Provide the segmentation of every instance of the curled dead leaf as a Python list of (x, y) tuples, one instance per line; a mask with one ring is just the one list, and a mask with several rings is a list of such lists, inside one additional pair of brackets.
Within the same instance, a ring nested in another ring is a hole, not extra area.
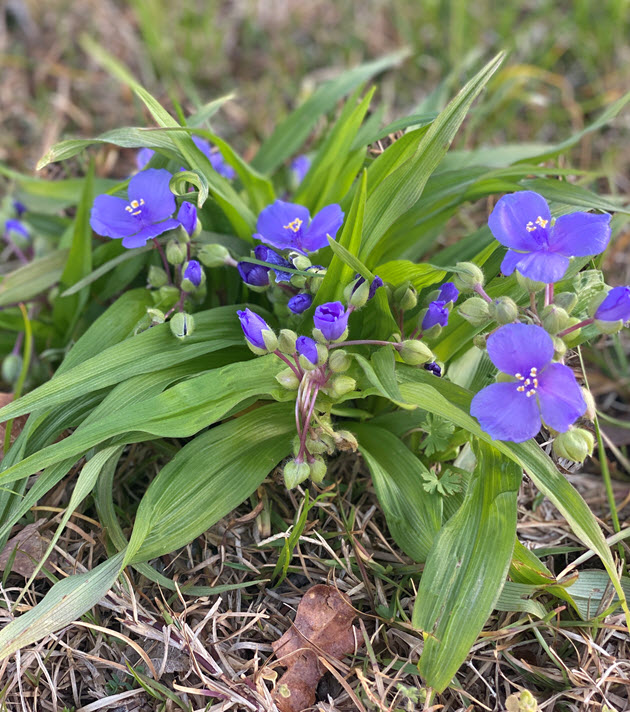
[[(14, 557), (11, 564), (11, 571), (28, 579), (32, 574), (44, 555), (49, 544), (40, 533), (40, 528), (47, 523), (45, 519), (41, 519), (33, 523), (26, 525), (14, 536), (8, 540), (6, 545), (0, 554), (0, 571), (4, 571), (10, 561)], [(44, 563), (45, 568), (52, 569), (53, 560), (57, 558), (54, 553)], [(44, 578), (45, 574), (40, 570), (35, 578)]]
[(275, 703), (281, 712), (300, 712), (314, 705), (317, 686), (326, 669), (320, 664), (320, 657), (340, 659), (355, 649), (356, 632), (352, 623), (355, 617), (355, 612), (348, 597), (331, 586), (320, 584), (309, 589), (299, 604), (294, 624), (272, 647), (279, 661), (287, 670), (278, 682), (273, 695)]

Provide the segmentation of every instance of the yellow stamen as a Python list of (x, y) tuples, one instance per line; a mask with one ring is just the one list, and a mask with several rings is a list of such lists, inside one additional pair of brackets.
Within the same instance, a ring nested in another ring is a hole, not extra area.
[(284, 226), (283, 225), (284, 229), (289, 229), (296, 233), (298, 232), (303, 222), (301, 219), (297, 218), (296, 217), (293, 221), (288, 224)]
[(538, 216), (536, 220), (535, 223), (543, 228), (545, 228), (549, 221), (546, 219), (544, 219), (540, 216)]
[(518, 386), (517, 389), (517, 391), (522, 392), (526, 389), (525, 388), (524, 386)]
[(526, 226), (526, 230), (529, 232), (535, 231), (537, 229), (535, 225), (534, 225), (532, 221), (529, 221)]

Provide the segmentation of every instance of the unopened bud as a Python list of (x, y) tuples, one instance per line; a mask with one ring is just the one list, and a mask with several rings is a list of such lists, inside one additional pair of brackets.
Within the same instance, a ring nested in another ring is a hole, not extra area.
[(586, 403), (587, 407), (586, 411), (583, 416), (592, 422), (596, 416), (596, 405), (594, 397), (590, 390), (582, 387), (582, 394)]
[(557, 294), (554, 298), (554, 304), (563, 309), (569, 314), (570, 314), (577, 304), (578, 298), (577, 294), (573, 292), (564, 292)]
[(292, 263), (295, 268), (304, 271), (308, 269), (308, 268), (312, 266), (312, 262), (307, 256), (299, 254), (292, 258)]
[(507, 296), (503, 296), (494, 300), (492, 304), (487, 304), (493, 314), (496, 322), (501, 325), (505, 325), (516, 321), (518, 316), (518, 307), (514, 300)]
[(285, 466), (283, 472), (285, 484), (288, 489), (292, 489), (308, 478), (310, 473), (310, 466), (305, 462), (298, 463), (296, 460), (290, 460)]
[(270, 329), (265, 329), (261, 331), (261, 335), (266, 348), (268, 352), (275, 352), (278, 348), (278, 339), (275, 333)]
[(10, 384), (15, 384), (19, 377), (22, 367), (22, 357), (16, 354), (9, 354), (3, 359), (1, 372), (2, 374), (2, 380)]
[(168, 280), (167, 274), (163, 268), (153, 265), (152, 264), (149, 268), (147, 280), (150, 286), (155, 288), (159, 288), (167, 284)]
[(565, 342), (560, 338), (556, 336), (552, 336), (552, 338), (554, 349), (554, 359), (559, 359), (565, 354), (567, 350), (567, 346)]
[(309, 463), (310, 469), (310, 477), (313, 482), (319, 485), (323, 480), (327, 472), (327, 467), (325, 461), (320, 457), (316, 457), (313, 461)]
[(344, 293), (344, 295), (348, 304), (358, 308), (363, 306), (368, 302), (370, 291), (370, 285), (368, 281), (362, 278), (359, 280), (355, 280), (349, 284)]
[(565, 458), (574, 462), (582, 463), (586, 457), (592, 454), (594, 446), (594, 436), (588, 431), (581, 428), (573, 428), (564, 433), (560, 433), (555, 439), (553, 443), (553, 450), (557, 457)]
[(492, 318), (489, 303), (480, 297), (471, 297), (461, 304), (457, 309), (458, 312), (463, 318), (474, 326), (482, 326), (489, 322)]
[(417, 291), (410, 282), (406, 282), (394, 291), (393, 298), (396, 305), (401, 311), (408, 311), (415, 308), (417, 305)]
[(159, 309), (155, 308), (147, 308), (147, 314), (151, 319), (152, 324), (160, 324), (164, 323), (165, 319), (165, 315), (163, 311)]
[(545, 283), (536, 281), (525, 277), (517, 270), (515, 273), (518, 283), (522, 288), (531, 293), (535, 293), (540, 291), (546, 287)]
[(564, 309), (553, 304), (550, 304), (543, 309), (541, 313), (541, 322), (544, 329), (549, 333), (554, 335), (567, 328), (570, 317)]
[(455, 265), (454, 283), (460, 291), (465, 290), (474, 291), (475, 287), (479, 286), (483, 287), (485, 280), (483, 272), (478, 266), (471, 262), (460, 262)]
[(289, 366), (287, 368), (279, 372), (275, 377), (279, 384), (284, 388), (288, 390), (296, 390), (299, 385), (299, 381), (293, 370)]
[(173, 265), (178, 265), (183, 263), (186, 258), (186, 249), (177, 241), (172, 239), (168, 241), (166, 248), (166, 256), (169, 263)]
[(227, 248), (219, 244), (206, 244), (199, 250), (198, 255), (199, 260), (207, 267), (212, 268), (224, 266), (230, 258), (230, 254)]
[(305, 276), (297, 274), (292, 274), (290, 280), (290, 284), (295, 287), (299, 289), (304, 288), (307, 279)]
[(184, 312), (178, 312), (170, 319), (169, 324), (171, 331), (176, 338), (183, 341), (193, 333), (195, 326), (194, 319), (191, 315)]
[(341, 430), (335, 432), (333, 436), (335, 444), (338, 450), (355, 452), (358, 448), (358, 442), (354, 434), (347, 430)]
[(305, 445), (308, 452), (315, 455), (320, 454), (324, 454), (329, 450), (329, 446), (321, 439), (315, 439), (307, 437)]
[(484, 333), (482, 334), (476, 334), (473, 338), (473, 345), (481, 350), (486, 350), (487, 342), (486, 344), (488, 333)]
[(293, 355), (296, 351), (296, 345), (297, 335), (294, 331), (287, 329), (281, 329), (278, 336), (278, 347), (281, 352), (288, 355)]
[(331, 398), (335, 399), (340, 398), (355, 390), (356, 384), (355, 379), (345, 375), (337, 375), (332, 380), (331, 384), (328, 389)]
[(403, 340), (399, 353), (403, 362), (410, 365), (419, 365), (434, 360), (434, 356), (429, 348), (419, 340)]
[(336, 373), (346, 372), (351, 364), (351, 358), (345, 350), (341, 349), (336, 349), (331, 352), (329, 356), (328, 363), (330, 370)]

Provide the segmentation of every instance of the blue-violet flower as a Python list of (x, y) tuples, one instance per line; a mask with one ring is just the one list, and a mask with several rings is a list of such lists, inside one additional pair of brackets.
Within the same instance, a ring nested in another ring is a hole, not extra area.
[(341, 302), (337, 301), (323, 304), (317, 307), (314, 314), (314, 320), (315, 328), (319, 329), (327, 341), (334, 341), (339, 339), (346, 330), (349, 316), (349, 312), (345, 310), (344, 306)]
[(619, 286), (611, 289), (599, 306), (594, 314), (594, 318), (600, 321), (616, 321), (621, 320), (625, 322), (630, 320), (630, 286)]
[(290, 169), (293, 173), (298, 184), (302, 182), (311, 166), (311, 160), (305, 155), (299, 155), (292, 161), (290, 165)]
[[(257, 245), (254, 251), (255, 257), (261, 261), (276, 265), (280, 267), (294, 267), (291, 263), (279, 255), (274, 251), (264, 245)], [(275, 277), (275, 282), (288, 282), (291, 278), (292, 274), (278, 269), (274, 269)]]
[(441, 377), (442, 373), (441, 368), (436, 362), (431, 362), (423, 365), (423, 368), (438, 377)]
[(29, 231), (26, 225), (19, 220), (11, 218), (6, 220), (5, 225), (5, 232), (10, 236), (12, 232), (26, 238), (30, 237), (29, 236)]
[(491, 214), (488, 223), (493, 236), (503, 245), (509, 248), (502, 262), (501, 271), (508, 276), (516, 269), (526, 278), (545, 283), (552, 283), (561, 280), (569, 265), (569, 257), (595, 255), (604, 251), (610, 239), (610, 215), (576, 212), (562, 216), (553, 221), (547, 202), (541, 195), (531, 191), (523, 191), (504, 196), (500, 199)]
[(296, 341), (296, 349), (299, 355), (303, 356), (313, 364), (317, 364), (318, 358), (317, 344), (312, 338), (305, 336), (299, 336)]
[(181, 224), (189, 236), (192, 237), (196, 230), (197, 224), (197, 208), (191, 203), (186, 201), (182, 203), (178, 212), (177, 217), (178, 222)]
[(449, 311), (444, 301), (432, 301), (429, 305), (421, 324), (421, 329), (425, 331), (438, 324), (441, 326), (447, 326), (449, 315)]
[(311, 305), (313, 301), (313, 296), (308, 293), (301, 293), (292, 297), (288, 302), (288, 308), (295, 314), (300, 314), (307, 310)]
[(166, 169), (147, 169), (135, 175), (129, 182), (128, 191), (129, 200), (105, 194), (97, 196), (92, 207), (90, 222), (92, 228), (98, 234), (117, 239), (122, 238), (123, 247), (132, 248), (144, 246), (148, 240), (179, 226), (179, 222), (171, 217), (176, 207), (175, 198), (169, 188), (169, 182), (172, 176)]
[(269, 326), (262, 317), (253, 312), (248, 307), (243, 311), (237, 311), (241, 326), (246, 338), (252, 345), (262, 349), (266, 348), (262, 332), (271, 330)]
[(195, 287), (199, 286), (202, 280), (202, 271), (200, 263), (195, 259), (189, 261), (183, 273), (183, 278), (189, 280)]
[(541, 326), (521, 324), (509, 324), (500, 328), (487, 338), (487, 352), (492, 362), (499, 370), (515, 378), (516, 382), (499, 382), (486, 387), (474, 396), (471, 405), (471, 414), (478, 419), (481, 428), (495, 440), (522, 442), (535, 436), (541, 428), (541, 416), (547, 426), (559, 432), (566, 432), (577, 419), (585, 413), (587, 406), (580, 388), (571, 369), (565, 365), (552, 362), (554, 347), (552, 338)]
[(335, 240), (337, 232), (343, 223), (344, 215), (339, 205), (335, 204), (328, 205), (321, 210), (311, 219), (308, 209), (303, 206), (277, 200), (262, 210), (258, 218), (255, 238), (278, 249), (293, 249), (303, 253), (314, 252), (328, 245), (327, 235)]
[(441, 301), (445, 303), (452, 302), (456, 302), (460, 293), (454, 283), (450, 282), (447, 282), (440, 286), (440, 292), (438, 296), (436, 301)]
[(268, 277), (269, 268), (264, 266), (248, 262), (240, 261), (237, 265), (237, 269), (243, 281), (247, 284), (252, 286), (261, 287), (269, 285), (269, 275)]
[(151, 159), (155, 153), (155, 151), (149, 148), (143, 147), (136, 154), (135, 161), (136, 159), (136, 165), (139, 171), (144, 169)]

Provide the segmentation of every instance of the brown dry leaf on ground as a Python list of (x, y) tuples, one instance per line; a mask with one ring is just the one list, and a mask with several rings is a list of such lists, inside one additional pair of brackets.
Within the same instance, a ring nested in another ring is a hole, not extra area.
[[(47, 550), (48, 543), (38, 530), (47, 523), (46, 518), (39, 520), (22, 528), (16, 535), (9, 539), (5, 547), (0, 553), (0, 571), (4, 571), (11, 558), (15, 556), (11, 565), (11, 571), (28, 579), (32, 574)], [(43, 565), (47, 568), (52, 568), (53, 555), (51, 555)], [(35, 578), (45, 578), (45, 574), (40, 570)]]
[(312, 587), (304, 596), (299, 605), (293, 626), (278, 640), (271, 645), (280, 662), (287, 670), (280, 679), (274, 693), (274, 700), (281, 712), (299, 712), (312, 706), (315, 701), (317, 684), (326, 671), (319, 660), (321, 655), (339, 659), (354, 650), (356, 637), (353, 623), (355, 613), (348, 596), (331, 586), (320, 584)]

